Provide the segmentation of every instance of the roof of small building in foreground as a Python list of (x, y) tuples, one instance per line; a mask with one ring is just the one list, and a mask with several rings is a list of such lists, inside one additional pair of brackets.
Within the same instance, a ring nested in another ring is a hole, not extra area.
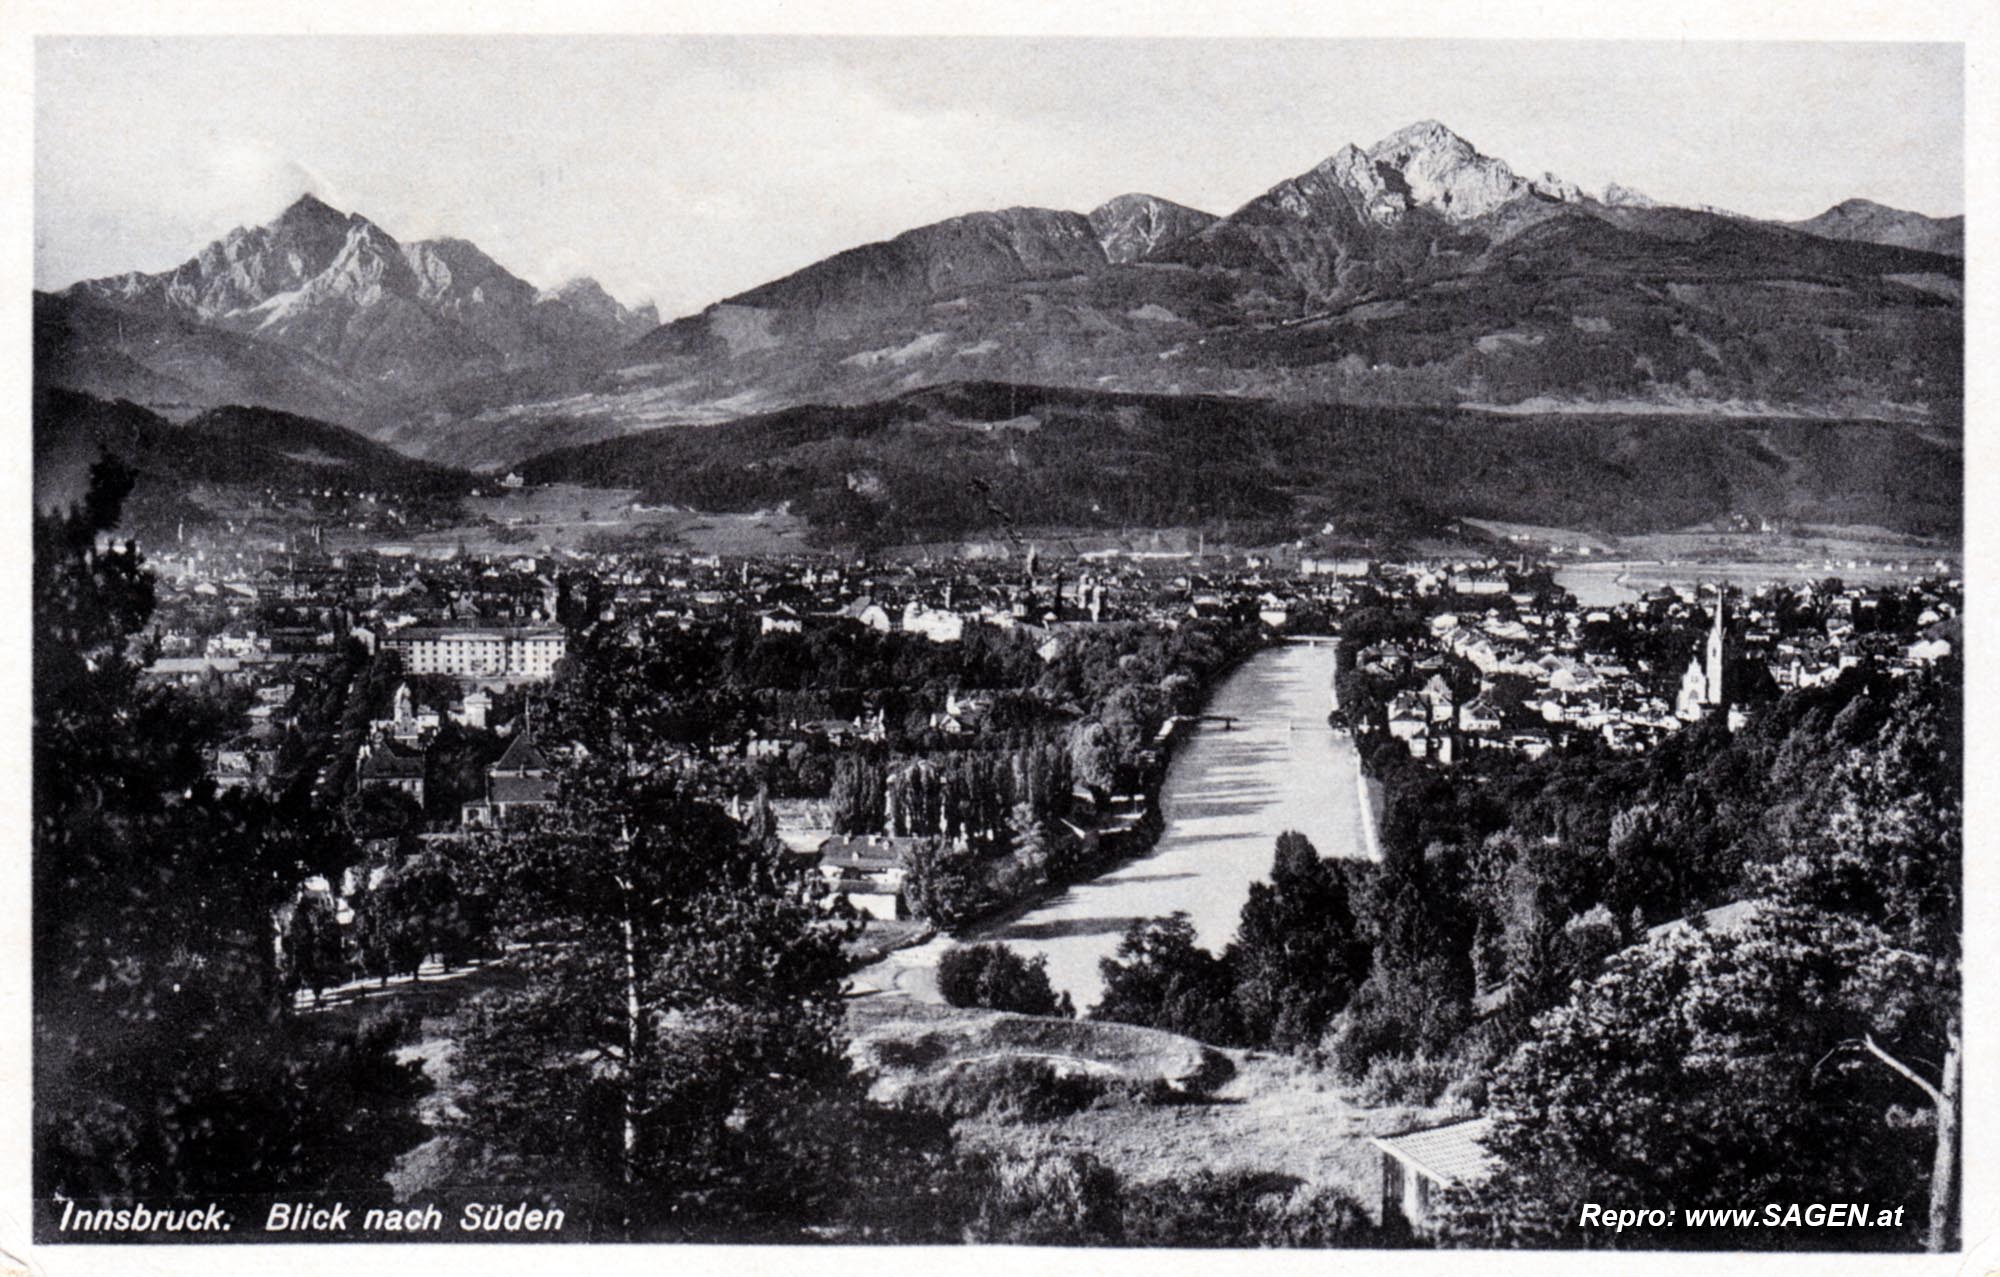
[(1392, 1136), (1372, 1138), (1370, 1142), (1433, 1181), (1445, 1185), (1481, 1181), (1491, 1174), (1496, 1162), (1483, 1143), (1491, 1131), (1491, 1118), (1482, 1117)]
[(492, 770), (497, 774), (545, 772), (550, 769), (549, 761), (535, 742), (531, 731), (525, 729), (516, 735)]
[(899, 865), (905, 848), (921, 843), (924, 839), (883, 835), (835, 835), (820, 842), (821, 862), (831, 867), (845, 865), (857, 867), (877, 866), (886, 868)]

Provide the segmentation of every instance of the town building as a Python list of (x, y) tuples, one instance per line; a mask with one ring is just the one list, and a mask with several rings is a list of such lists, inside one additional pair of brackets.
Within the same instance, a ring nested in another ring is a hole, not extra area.
[(420, 806), (424, 803), (425, 787), (425, 764), (423, 756), (402, 755), (387, 747), (368, 748), (358, 772), (358, 784), (361, 791), (392, 790), (404, 793)]
[(382, 641), (383, 649), (400, 653), (407, 672), (414, 674), (440, 674), (466, 678), (547, 679), (566, 653), (567, 637), (561, 628), (491, 627), (444, 628), (425, 626), (411, 626), (387, 635)]
[(883, 921), (903, 917), (906, 911), (901, 894), (906, 877), (905, 852), (922, 840), (880, 835), (837, 835), (820, 843), (818, 869), (834, 893), (845, 898), (855, 909)]
[(1692, 722), (1707, 716), (1714, 708), (1728, 704), (1725, 682), (1726, 642), (1724, 587), (1718, 584), (1713, 624), (1703, 657), (1691, 658), (1689, 666), (1683, 676), (1675, 710), (1681, 719)]
[(462, 804), (461, 823), (468, 828), (498, 829), (506, 827), (526, 813), (553, 808), (556, 799), (557, 783), (551, 776), (551, 765), (528, 731), (524, 730), (513, 739), (497, 762), (487, 769), (486, 794), (482, 801)]

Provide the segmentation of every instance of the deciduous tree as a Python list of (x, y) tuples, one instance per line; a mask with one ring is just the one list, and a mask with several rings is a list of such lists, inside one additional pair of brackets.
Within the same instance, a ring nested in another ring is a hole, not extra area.
[(1323, 859), (1305, 836), (1291, 830), (1278, 837), (1269, 883), (1253, 883), (1241, 914), (1236, 939), (1224, 957), (1232, 968), (1245, 1032), (1251, 1040), (1291, 1048), (1314, 1045), (1365, 975), (1369, 958), (1367, 945), (1358, 939), (1345, 878), (1339, 865)]

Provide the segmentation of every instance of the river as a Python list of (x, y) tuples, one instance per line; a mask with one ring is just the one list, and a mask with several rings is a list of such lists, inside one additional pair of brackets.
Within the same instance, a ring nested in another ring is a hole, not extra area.
[[(1365, 822), (1357, 754), (1350, 739), (1327, 726), (1335, 649), (1330, 645), (1288, 644), (1259, 651), (1222, 681), (1209, 700), (1208, 714), (1233, 718), (1233, 724), (1186, 724), (1161, 791), (1166, 827), (1151, 853), (1088, 882), (1073, 885), (1023, 914), (983, 929), (975, 940), (1003, 942), (1022, 954), (1045, 956), (1054, 987), (1070, 993), (1080, 1012), (1096, 1002), (1103, 991), (1097, 963), (1113, 953), (1131, 922), (1183, 910), (1191, 917), (1202, 945), (1218, 951), (1231, 940), (1251, 882), (1268, 878), (1277, 834), (1292, 828), (1304, 833), (1323, 855), (1370, 856), (1373, 842)], [(937, 942), (907, 956), (929, 966), (950, 942)], [(921, 979), (892, 981), (907, 991), (934, 996), (934, 984)]]
[(1554, 574), (1555, 583), (1570, 593), (1582, 608), (1614, 608), (1626, 603), (1637, 601), (1641, 596), (1641, 590), (1629, 583), (1628, 576), (1631, 564), (1621, 562), (1565, 563)]

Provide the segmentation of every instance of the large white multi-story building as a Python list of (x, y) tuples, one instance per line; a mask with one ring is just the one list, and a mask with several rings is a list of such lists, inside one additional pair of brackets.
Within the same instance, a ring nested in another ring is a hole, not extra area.
[(383, 648), (401, 653), (406, 673), (439, 674), (471, 678), (548, 678), (566, 652), (566, 633), (560, 628), (482, 627), (451, 628), (414, 626), (389, 634), (383, 641)]

